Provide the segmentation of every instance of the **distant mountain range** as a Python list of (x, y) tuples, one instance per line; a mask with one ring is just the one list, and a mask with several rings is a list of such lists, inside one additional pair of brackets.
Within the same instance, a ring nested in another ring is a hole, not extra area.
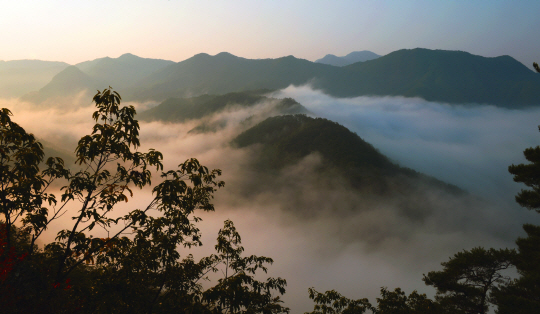
[(315, 61), (317, 63), (321, 63), (336, 66), (340, 66), (338, 67), (344, 66), (358, 62), (362, 62), (375, 59), (381, 56), (369, 51), (356, 51), (348, 54), (348, 55), (341, 57), (336, 56), (332, 54), (328, 54), (324, 57)]
[(41, 99), (65, 93), (68, 85), (76, 90), (95, 89), (96, 84), (102, 89), (110, 85), (119, 91), (126, 100), (147, 101), (145, 100), (162, 101), (172, 97), (180, 98), (208, 94), (224, 94), (232, 92), (266, 89), (273, 90), (295, 85), (309, 84), (315, 88), (335, 97), (386, 96), (420, 97), (429, 101), (469, 104), (490, 104), (510, 108), (521, 108), (540, 104), (540, 76), (509, 56), (486, 58), (459, 51), (418, 49), (400, 50), (375, 59), (339, 67), (300, 59), (291, 56), (274, 59), (245, 59), (224, 52), (216, 55), (200, 54), (181, 62), (175, 63), (169, 61), (141, 58), (127, 54), (115, 59), (106, 58), (78, 64), (77, 68), (91, 79), (84, 79), (71, 68), (66, 69), (51, 81), (52, 86), (43, 87), (34, 99)]
[(39, 90), (25, 95), (21, 98), (26, 101), (41, 102), (53, 98), (63, 97), (76, 94), (86, 90), (94, 94), (97, 89), (101, 90), (109, 86), (122, 93), (127, 90), (139, 80), (146, 76), (170, 65), (175, 64), (173, 61), (143, 58), (130, 54), (125, 54), (117, 58), (111, 58), (107, 57), (80, 63), (73, 66), (66, 65), (65, 69), (56, 75), (44, 86)]
[(26, 60), (4, 61), (0, 61), (0, 97), (8, 98), (19, 97), (29, 92), (38, 90), (51, 81), (54, 76), (70, 65), (63, 62), (58, 62), (34, 60)]
[(142, 58), (132, 54), (126, 53), (117, 58), (111, 58), (107, 57), (85, 62), (79, 63), (75, 65), (80, 70), (99, 82), (107, 82), (108, 85), (100, 88), (104, 88), (110, 85), (116, 90), (121, 91), (128, 88), (134, 84), (139, 80), (159, 70), (171, 65), (176, 64), (172, 61), (157, 59)]
[(225, 53), (212, 56), (201, 54), (158, 71), (142, 80), (129, 92), (129, 98), (141, 100), (161, 100), (171, 97), (182, 97), (207, 93), (214, 94), (265, 88), (270, 89), (280, 89), (292, 85), (310, 84), (315, 88), (337, 97), (376, 96), (393, 96), (420, 97), (430, 101), (454, 103), (486, 103), (511, 108), (520, 108), (540, 104), (540, 76), (509, 56), (493, 58), (480, 57), (465, 52), (421, 49), (400, 50), (370, 61), (361, 62), (342, 67), (336, 67), (295, 58), (291, 56), (275, 59), (253, 60), (241, 58)]

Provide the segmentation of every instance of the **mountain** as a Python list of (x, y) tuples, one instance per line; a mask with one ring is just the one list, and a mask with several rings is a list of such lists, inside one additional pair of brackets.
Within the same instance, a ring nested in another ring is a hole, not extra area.
[(332, 54), (328, 54), (324, 57), (315, 61), (316, 63), (320, 63), (325, 64), (342, 67), (351, 64), (358, 62), (362, 62), (378, 58), (381, 56), (369, 51), (363, 50), (365, 51), (358, 51), (352, 52), (347, 55), (342, 57), (338, 57)]
[(223, 95), (205, 95), (189, 98), (172, 98), (165, 101), (159, 105), (138, 114), (138, 119), (142, 121), (185, 122), (191, 120), (204, 118), (206, 119), (189, 132), (195, 133), (214, 132), (221, 129), (227, 125), (227, 120), (222, 118), (212, 119), (211, 115), (222, 112), (227, 109), (233, 109), (253, 107), (259, 104), (267, 104), (267, 108), (260, 108), (248, 118), (251, 122), (256, 119), (260, 120), (269, 116), (277, 114), (287, 114), (308, 113), (307, 109), (293, 99), (290, 98), (280, 99), (271, 98), (259, 95), (255, 92), (243, 92), (239, 93), (230, 93)]
[(233, 146), (241, 148), (256, 144), (262, 144), (264, 148), (261, 154), (260, 165), (267, 169), (277, 170), (294, 163), (314, 152), (320, 153), (326, 165), (337, 170), (348, 178), (356, 185), (362, 185), (369, 180), (371, 184), (380, 178), (403, 176), (429, 182), (449, 191), (459, 193), (460, 189), (433, 178), (418, 173), (413, 170), (396, 165), (372, 146), (357, 135), (338, 123), (322, 118), (313, 118), (302, 114), (271, 117), (238, 135), (232, 142)]
[(487, 58), (460, 51), (431, 50), (418, 48), (399, 50), (375, 59), (339, 67), (309, 61), (291, 56), (274, 59), (245, 59), (224, 52), (216, 55), (200, 54), (178, 63), (162, 60), (146, 59), (127, 54), (115, 59), (105, 58), (80, 64), (75, 68), (85, 70), (75, 74), (73, 69), (69, 70), (73, 78), (66, 78), (66, 74), (57, 73), (65, 77), (62, 84), (56, 77), (38, 93), (41, 101), (49, 95), (65, 95), (72, 86), (79, 90), (86, 88), (93, 90), (102, 89), (110, 85), (122, 94), (125, 100), (145, 101), (150, 100), (160, 102), (170, 98), (182, 98), (208, 94), (220, 94), (265, 89), (272, 90), (285, 88), (291, 85), (309, 84), (314, 88), (336, 97), (387, 96), (419, 97), (430, 101), (457, 104), (489, 104), (509, 108), (521, 108), (540, 105), (540, 76), (509, 56)]
[[(469, 214), (464, 209), (471, 210), (470, 214), (485, 205), (480, 203), (478, 199), (457, 187), (407, 168), (400, 167), (394, 163), (357, 135), (337, 123), (321, 118), (313, 118), (303, 115), (286, 115), (271, 117), (248, 129), (233, 139), (231, 145), (236, 148), (245, 150), (252, 160), (246, 170), (248, 174), (257, 173), (250, 179), (243, 178), (246, 182), (234, 182), (245, 196), (255, 199), (271, 195), (271, 199), (282, 199), (287, 210), (298, 215), (302, 220), (317, 215), (330, 213), (353, 224), (359, 212), (382, 211), (381, 215), (388, 215), (390, 210), (407, 220), (421, 225), (429, 217), (444, 216), (451, 212), (461, 219)], [(443, 221), (438, 221), (439, 228), (446, 228)]]
[(63, 62), (59, 62), (35, 60), (24, 60), (2, 61), (0, 59), (0, 97), (4, 97), (8, 98), (13, 97), (19, 97), (29, 92), (37, 90), (45, 85), (57, 74), (70, 65)]
[(173, 97), (187, 97), (205, 94), (220, 94), (261, 89), (279, 89), (287, 87), (291, 84), (300, 85), (315, 80), (321, 76), (332, 76), (339, 68), (322, 64), (318, 64), (291, 56), (274, 59), (247, 59), (238, 57), (224, 52), (213, 56), (206, 54), (198, 54), (191, 58), (167, 67), (147, 77), (131, 88), (129, 98), (140, 100), (162, 100)]
[(337, 67), (295, 58), (291, 56), (275, 59), (266, 59), (256, 60), (240, 58), (227, 53), (221, 53), (215, 56), (200, 54), (181, 62), (169, 66), (152, 74), (130, 88), (128, 99), (161, 101), (173, 97), (188, 97), (207, 93), (215, 94), (258, 89), (278, 89), (293, 85), (311, 84), (311, 86), (333, 96), (340, 97), (375, 96), (393, 96), (420, 97), (430, 101), (453, 103), (487, 103), (510, 108), (519, 108), (540, 105), (540, 76), (509, 56), (490, 58), (482, 57), (459, 51), (431, 50), (418, 48), (409, 50), (400, 50), (373, 60), (355, 63), (344, 67)]
[(81, 92), (85, 91), (94, 92), (98, 89), (102, 89), (102, 86), (95, 80), (74, 66), (69, 66), (53, 77), (51, 81), (37, 92), (29, 93), (20, 98), (23, 100), (38, 103), (48, 100), (74, 96)]
[(79, 69), (97, 81), (102, 85), (101, 89), (110, 86), (117, 90), (121, 91), (134, 84), (145, 77), (157, 71), (173, 64), (173, 61), (157, 59), (142, 58), (131, 54), (127, 53), (117, 58), (111, 58), (107, 57), (81, 63), (74, 65)]
[(334, 96), (349, 97), (364, 95), (419, 97), (431, 101), (454, 103), (486, 103), (511, 108), (518, 108), (540, 104), (540, 75), (532, 71), (516, 60), (509, 56), (503, 56), (492, 58), (483, 57), (460, 51), (429, 50), (417, 48), (410, 50), (400, 50), (374, 60), (349, 65), (341, 68), (346, 72), (332, 81), (328, 81), (325, 90)]

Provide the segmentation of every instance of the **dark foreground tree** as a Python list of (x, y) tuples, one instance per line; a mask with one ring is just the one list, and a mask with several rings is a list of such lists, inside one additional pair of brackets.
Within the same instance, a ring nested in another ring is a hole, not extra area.
[[(514, 261), (520, 277), (514, 280), (508, 285), (497, 289), (494, 294), (496, 304), (498, 305), (498, 313), (504, 314), (509, 313), (523, 314), (528, 313), (540, 313), (540, 226), (525, 224), (523, 228), (528, 237), (517, 239), (518, 253)], [(526, 190), (521, 190), (516, 197), (516, 201), (522, 206), (530, 210), (534, 210), (540, 213), (540, 146), (525, 149), (524, 153), (525, 157), (530, 163), (526, 164), (512, 165), (509, 167), (509, 171), (514, 177), (514, 181), (522, 183), (532, 189)], [(534, 62), (534, 67), (540, 74), (540, 66)]]
[[(512, 165), (507, 169), (514, 177), (515, 182), (523, 183), (528, 187), (533, 188), (530, 190), (521, 190), (516, 197), (516, 202), (522, 206), (531, 210), (535, 210), (540, 213), (540, 146), (531, 147), (524, 150), (524, 157), (531, 163), (527, 164)], [(535, 62), (533, 65), (537, 72), (540, 73), (540, 66)]]
[(362, 314), (369, 310), (373, 311), (374, 309), (367, 298), (355, 300), (349, 299), (334, 290), (330, 290), (323, 293), (318, 292), (313, 288), (308, 288), (309, 298), (315, 302), (314, 311), (304, 313), (307, 314)]
[(383, 287), (381, 290), (381, 297), (377, 299), (377, 309), (374, 310), (374, 313), (379, 314), (441, 314), (442, 311), (436, 302), (432, 301), (424, 294), (419, 294), (415, 289), (408, 297), (400, 288), (396, 288), (394, 291), (390, 291)]
[(540, 313), (540, 227), (528, 224), (524, 224), (523, 228), (527, 234), (527, 238), (519, 238), (516, 242), (518, 249), (518, 254), (514, 261), (520, 277), (514, 280), (508, 285), (500, 287), (494, 291), (494, 301), (498, 307), (497, 313), (504, 314), (535, 314)]
[(226, 220), (223, 227), (219, 232), (215, 248), (218, 254), (210, 257), (213, 262), (212, 268), (214, 272), (221, 271), (224, 277), (219, 280), (217, 285), (203, 293), (203, 300), (209, 304), (217, 313), (288, 313), (290, 309), (283, 307), (279, 296), (272, 296), (275, 290), (282, 296), (285, 292), (286, 281), (281, 278), (269, 278), (265, 281), (260, 281), (255, 278), (255, 274), (259, 269), (266, 273), (268, 264), (272, 264), (273, 260), (267, 257), (254, 255), (242, 257), (244, 249), (241, 245), (241, 238), (232, 221)]
[[(152, 149), (145, 153), (139, 151), (139, 127), (133, 106), (121, 107), (121, 96), (109, 88), (98, 92), (93, 99), (97, 108), (92, 117), (95, 123), (90, 134), (81, 138), (75, 151), (77, 171), (68, 171), (60, 158), (48, 158), (43, 171), (39, 169), (43, 159), (43, 147), (34, 137), (11, 120), (9, 109), (0, 110), (0, 293), (0, 310), (10, 313), (217, 313), (248, 308), (247, 303), (219, 308), (213, 300), (203, 300), (201, 281), (221, 260), (218, 255), (204, 258), (197, 262), (189, 254), (182, 257), (180, 249), (200, 245), (200, 232), (195, 223), (201, 220), (195, 215), (197, 211), (213, 211), (212, 194), (224, 183), (216, 178), (221, 175), (221, 170), (210, 170), (195, 159), (188, 159), (175, 170), (163, 171), (162, 154)], [(246, 263), (244, 270), (239, 264), (234, 268), (248, 274), (240, 288), (251, 285), (250, 298), (260, 300), (250, 313), (266, 312), (266, 307), (278, 302), (280, 298), (269, 298), (272, 288), (284, 293), (285, 281), (280, 279), (260, 283), (251, 276), (257, 268), (265, 269), (263, 264), (272, 261), (265, 257), (242, 258), (238, 255), (233, 257)], [(135, 189), (151, 185), (152, 170), (161, 172), (159, 183), (153, 187), (151, 200), (146, 204), (134, 204), (134, 209), (126, 214), (114, 214), (116, 205), (130, 202)], [(58, 233), (56, 241), (39, 250), (34, 243), (55, 218), (64, 215), (72, 218), (72, 225)], [(49, 191), (55, 180), (63, 180), (59, 199)], [(219, 283), (224, 294), (230, 293), (231, 284), (226, 280)], [(94, 236), (96, 231), (109, 235), (103, 238)], [(232, 222), (223, 230), (233, 230)], [(273, 313), (286, 308), (273, 307)], [(219, 248), (228, 247), (225, 240)]]
[(470, 250), (457, 253), (447, 262), (440, 263), (445, 267), (442, 271), (433, 271), (424, 276), (423, 280), (428, 285), (434, 286), (437, 290), (436, 299), (447, 313), (472, 313), (483, 314), (487, 313), (489, 309), (490, 293), (498, 285), (503, 285), (509, 282), (510, 278), (501, 273), (511, 266), (516, 254), (514, 250), (504, 249), (496, 250), (492, 248), (488, 250), (478, 247)]
[(315, 301), (314, 311), (304, 313), (307, 314), (361, 314), (365, 313), (384, 314), (438, 314), (442, 313), (436, 303), (431, 300), (424, 294), (420, 294), (415, 290), (408, 296), (400, 288), (396, 288), (393, 292), (384, 287), (381, 290), (381, 296), (377, 300), (377, 307), (373, 306), (367, 298), (355, 300), (349, 299), (343, 296), (334, 290), (327, 291), (323, 293), (318, 292), (312, 288), (308, 289), (310, 299)]

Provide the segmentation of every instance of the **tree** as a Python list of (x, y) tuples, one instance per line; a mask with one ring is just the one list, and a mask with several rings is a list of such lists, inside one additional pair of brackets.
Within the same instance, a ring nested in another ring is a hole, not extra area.
[[(61, 158), (49, 158), (43, 171), (39, 169), (43, 156), (43, 147), (33, 136), (11, 120), (10, 110), (0, 109), (0, 209), (7, 234), (5, 247), (8, 251), (12, 244), (12, 227), (18, 220), (31, 239), (28, 249), (32, 255), (35, 241), (54, 219), (66, 212), (66, 204), (79, 203), (79, 209), (73, 217), (73, 226), (59, 232), (55, 242), (48, 244), (39, 259), (33, 259), (34, 263), (49, 261), (39, 273), (39, 280), (45, 282), (38, 297), (30, 294), (20, 305), (22, 310), (33, 304), (40, 307), (41, 312), (62, 312), (62, 305), (56, 300), (62, 295), (58, 291), (67, 287), (71, 276), (85, 276), (96, 277), (113, 274), (119, 279), (134, 280), (145, 287), (142, 299), (149, 305), (138, 312), (151, 312), (156, 301), (171, 284), (168, 276), (190, 263), (180, 261), (179, 246), (188, 247), (201, 244), (199, 230), (194, 223), (201, 219), (193, 215), (196, 210), (213, 211), (215, 206), (210, 202), (217, 187), (223, 187), (223, 182), (217, 180), (221, 170), (209, 170), (195, 159), (190, 159), (179, 165), (179, 169), (162, 172), (161, 182), (152, 189), (153, 198), (146, 206), (135, 209), (126, 215), (114, 215), (113, 210), (119, 202), (128, 202), (135, 188), (141, 188), (151, 184), (152, 168), (158, 171), (163, 170), (161, 152), (151, 149), (146, 153), (139, 152), (139, 124), (134, 118), (136, 112), (133, 106), (120, 106), (121, 96), (110, 88), (97, 92), (93, 99), (97, 108), (92, 117), (96, 122), (90, 135), (81, 138), (75, 151), (77, 163), (81, 169), (73, 173), (66, 169)], [(56, 178), (66, 180), (59, 200), (46, 190)], [(113, 234), (106, 238), (94, 238), (91, 231), (97, 226)], [(81, 290), (80, 300), (88, 300), (92, 297)], [(15, 291), (20, 295), (24, 295), (24, 291)]]
[(389, 291), (384, 286), (381, 290), (381, 297), (377, 299), (378, 306), (373, 312), (377, 314), (440, 314), (441, 310), (436, 303), (431, 300), (424, 294), (420, 294), (415, 290), (408, 296), (399, 288), (397, 288), (393, 291)]
[(63, 161), (58, 158), (49, 158), (46, 162), (47, 168), (41, 172), (39, 167), (44, 157), (43, 146), (35, 139), (34, 135), (28, 133), (16, 123), (11, 120), (12, 112), (4, 107), (0, 112), (0, 213), (3, 217), (2, 223), (5, 227), (6, 237), (6, 249), (11, 251), (12, 241), (11, 233), (15, 225), (20, 222), (31, 235), (31, 243), (28, 247), (28, 254), (32, 253), (35, 241), (46, 228), (49, 223), (57, 217), (62, 207), (58, 208), (50, 215), (49, 210), (44, 204), (51, 206), (56, 204), (55, 196), (47, 193), (47, 189), (55, 179), (67, 177), (69, 173), (64, 167)]
[[(286, 281), (281, 278), (269, 278), (263, 282), (254, 278), (259, 269), (266, 272), (273, 259), (255, 256), (242, 257), (241, 239), (232, 222), (227, 220), (218, 235), (217, 254), (195, 261), (191, 254), (182, 256), (180, 249), (201, 245), (197, 211), (214, 211), (213, 193), (225, 184), (217, 179), (221, 170), (210, 170), (192, 158), (180, 164), (176, 170), (163, 171), (162, 154), (152, 148), (146, 153), (139, 152), (139, 127), (133, 106), (121, 107), (121, 96), (110, 88), (97, 93), (93, 99), (97, 108), (92, 117), (95, 122), (91, 134), (81, 138), (75, 151), (78, 171), (69, 171), (60, 158), (49, 158), (43, 171), (39, 169), (43, 159), (43, 146), (10, 119), (11, 113), (6, 109), (0, 110), (0, 202), (2, 217), (0, 224), (0, 307), (14, 313), (169, 313), (173, 312), (210, 314), (227, 313), (280, 313), (288, 311), (278, 296), (272, 296), (277, 291), (281, 296), (285, 291)], [(152, 169), (161, 172), (160, 182), (152, 189), (153, 197), (150, 202), (123, 215), (113, 215), (117, 204), (130, 201), (135, 189), (151, 185)], [(59, 231), (55, 241), (37, 249), (35, 242), (52, 220), (68, 212), (66, 204), (77, 204), (79, 209), (72, 216), (73, 224), (67, 229)], [(204, 292), (201, 283), (210, 273), (223, 269), (225, 276), (213, 287)], [(58, 179), (65, 180), (59, 200), (46, 190)], [(105, 230), (109, 236), (105, 238), (94, 237), (95, 227)], [(14, 223), (23, 223), (17, 228)]]
[[(531, 164), (522, 164), (509, 166), (508, 171), (514, 176), (513, 181), (523, 183), (527, 186), (532, 188), (532, 190), (521, 190), (516, 197), (516, 202), (522, 206), (530, 210), (535, 210), (540, 213), (540, 146), (536, 146), (535, 148), (531, 147), (524, 150), (524, 156)], [(536, 63), (532, 63), (537, 72), (540, 73), (540, 66)]]
[(308, 288), (309, 298), (315, 301), (314, 311), (304, 313), (307, 314), (362, 314), (369, 310), (374, 311), (374, 309), (367, 298), (355, 300), (349, 299), (334, 290), (330, 290), (323, 293), (318, 292), (313, 288)]
[(217, 285), (203, 293), (203, 300), (210, 304), (211, 308), (219, 313), (288, 313), (290, 309), (283, 307), (279, 296), (274, 297), (272, 292), (276, 290), (282, 296), (285, 292), (286, 281), (281, 278), (269, 278), (265, 281), (259, 281), (255, 279), (256, 270), (260, 269), (266, 273), (267, 269), (266, 264), (272, 264), (273, 260), (267, 257), (254, 255), (242, 257), (244, 249), (241, 245), (241, 238), (232, 221), (226, 220), (223, 227), (219, 232), (215, 248), (218, 254), (210, 257), (213, 262), (212, 271), (222, 271), (224, 277), (219, 280)]
[[(518, 253), (514, 261), (520, 277), (514, 280), (508, 285), (497, 289), (494, 294), (496, 304), (498, 305), (498, 313), (540, 313), (540, 226), (528, 224), (524, 224), (523, 228), (528, 237), (517, 239)], [(529, 190), (521, 190), (516, 197), (516, 201), (522, 206), (530, 210), (534, 210), (540, 214), (540, 146), (528, 148), (524, 150), (524, 156), (530, 163), (509, 166), (508, 170), (514, 177), (514, 181), (522, 183), (533, 189)], [(533, 63), (534, 68), (540, 74), (540, 67), (537, 63)]]
[(492, 248), (488, 250), (478, 247), (469, 251), (465, 250), (457, 253), (447, 262), (440, 263), (445, 268), (441, 271), (433, 271), (424, 276), (423, 281), (428, 285), (434, 286), (437, 290), (436, 301), (449, 313), (469, 313), (486, 314), (489, 308), (488, 304), (491, 291), (498, 285), (509, 283), (510, 278), (502, 274), (502, 271), (511, 267), (516, 254), (515, 250), (503, 249), (496, 250)]
[(540, 227), (529, 224), (525, 224), (523, 227), (527, 234), (527, 238), (518, 238), (516, 242), (518, 246), (518, 253), (514, 261), (520, 277), (512, 281), (507, 285), (495, 289), (494, 294), (494, 301), (498, 307), (497, 313), (504, 314), (531, 314), (540, 313), (540, 268), (539, 264), (540, 258)]

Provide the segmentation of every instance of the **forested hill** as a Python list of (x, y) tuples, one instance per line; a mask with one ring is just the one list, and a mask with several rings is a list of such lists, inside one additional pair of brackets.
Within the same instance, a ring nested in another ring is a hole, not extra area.
[(175, 63), (172, 61), (157, 59), (143, 58), (127, 53), (117, 58), (111, 58), (107, 57), (80, 63), (75, 66), (94, 79), (102, 83), (103, 86), (111, 86), (120, 91), (124, 90), (131, 86), (141, 79), (155, 72)]
[(199, 54), (189, 59), (170, 66), (147, 77), (136, 85), (129, 95), (133, 99), (143, 100), (148, 99), (161, 100), (172, 97), (185, 97), (190, 95), (211, 94), (219, 94), (260, 89), (279, 89), (287, 87), (291, 84), (298, 85), (304, 84), (315, 78), (323, 76), (328, 77), (334, 76), (339, 72), (339, 68), (323, 64), (318, 64), (291, 56), (274, 59), (262, 59), (258, 60), (241, 58), (225, 52), (212, 56), (205, 54)]
[(419, 49), (400, 50), (376, 59), (340, 67), (311, 62), (291, 56), (275, 59), (265, 59), (257, 60), (240, 58), (227, 53), (221, 53), (215, 56), (200, 54), (189, 59), (169, 66), (148, 76), (130, 89), (128, 98), (140, 100), (162, 100), (172, 97), (183, 97), (208, 93), (216, 94), (257, 89), (280, 89), (292, 85), (310, 84), (316, 88), (336, 97), (353, 97), (366, 95), (419, 97), (432, 101), (455, 103), (487, 103), (510, 108), (517, 108), (540, 105), (540, 76), (509, 56), (487, 58), (457, 51)]
[(103, 86), (100, 83), (74, 66), (69, 66), (53, 77), (51, 81), (38, 91), (29, 93), (20, 98), (21, 99), (38, 103), (50, 99), (70, 95), (74, 95), (83, 91), (89, 91), (93, 92)]
[(140, 113), (137, 118), (143, 121), (152, 121), (157, 120), (167, 122), (183, 122), (189, 120), (202, 118), (219, 112), (231, 106), (250, 107), (265, 102), (271, 102), (276, 112), (293, 114), (296, 113), (307, 113), (307, 109), (291, 98), (277, 99), (267, 97), (260, 95), (256, 92), (242, 92), (240, 93), (230, 93), (223, 95), (202, 95), (197, 97), (187, 98), (172, 98), (167, 100), (155, 107)]
[(334, 80), (327, 82), (326, 90), (335, 96), (348, 97), (363, 95), (397, 95), (409, 97), (420, 97), (430, 101), (440, 101), (452, 103), (487, 103), (512, 108), (540, 104), (540, 75), (532, 71), (516, 60), (509, 56), (502, 56), (494, 58), (487, 58), (460, 51), (431, 50), (418, 48), (410, 50), (399, 50), (377, 59), (342, 67), (348, 73), (341, 75)]
[[(450, 193), (465, 193), (457, 187), (407, 168), (400, 167), (392, 162), (368, 143), (342, 125), (322, 118), (312, 118), (305, 115), (283, 115), (269, 118), (242, 133), (233, 140), (232, 145), (239, 148), (243, 148), (255, 144), (262, 144), (262, 148), (255, 163), (255, 167), (272, 172), (294, 164), (310, 154), (319, 153), (322, 158), (321, 171), (331, 173), (335, 171), (347, 178), (352, 185), (359, 188), (367, 188), (379, 194), (412, 192), (415, 186), (426, 185)], [(414, 193), (422, 192), (416, 189)]]
[[(97, 90), (101, 90), (107, 86), (111, 86), (122, 93), (141, 79), (169, 65), (174, 64), (174, 62), (165, 60), (155, 59), (143, 58), (130, 54), (125, 54), (117, 58), (112, 58), (106, 57), (80, 63), (74, 66), (66, 65), (62, 68), (63, 63), (56, 63), (56, 67), (49, 70), (49, 72), (55, 69), (59, 68), (56, 72), (52, 73), (46, 80), (41, 82), (38, 87), (34, 86), (29, 89), (27, 87), (26, 92), (21, 94), (23, 100), (35, 102), (40, 102), (56, 98), (76, 95), (82, 91), (86, 91), (93, 95)], [(43, 68), (42, 61), (33, 63), (35, 68), (38, 64)], [(0, 80), (0, 93), (2, 90), (2, 80)], [(0, 74), (2, 74), (1, 67), (2, 63), (0, 63)], [(24, 64), (28, 64), (29, 60), (21, 60), (28, 61)], [(36, 73), (35, 69), (32, 73)]]
[(130, 54), (125, 54), (118, 58), (104, 58), (77, 64), (78, 73), (71, 66), (56, 75), (52, 81), (26, 100), (41, 100), (85, 89), (92, 92), (105, 86), (111, 86), (122, 93), (124, 100), (139, 101), (163, 101), (170, 98), (180, 98), (197, 96), (205, 94), (221, 94), (264, 89), (273, 90), (307, 84), (330, 95), (339, 97), (376, 96), (395, 96), (418, 97), (431, 101), (459, 104), (490, 104), (510, 108), (521, 108), (540, 105), (540, 75), (509, 56), (487, 58), (460, 51), (418, 49), (400, 50), (378, 58), (341, 67), (308, 61), (290, 56), (274, 59), (247, 59), (224, 53), (215, 55), (199, 54), (181, 62), (141, 58)]

